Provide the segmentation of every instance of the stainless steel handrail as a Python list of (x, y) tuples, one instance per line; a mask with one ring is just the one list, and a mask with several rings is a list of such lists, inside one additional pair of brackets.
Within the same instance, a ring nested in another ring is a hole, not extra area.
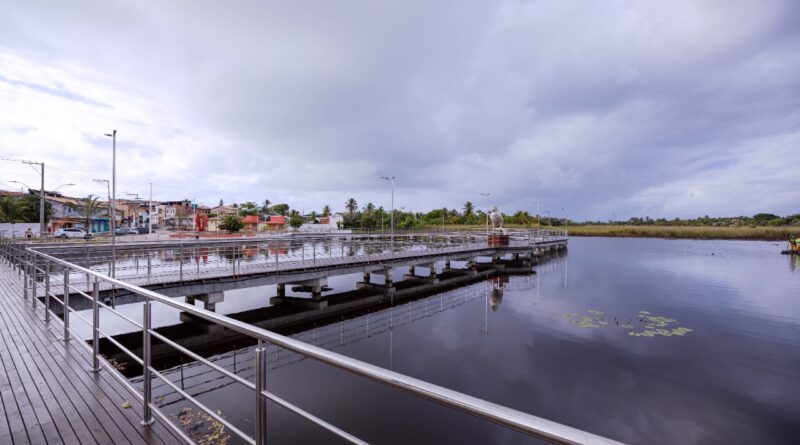
[[(578, 429), (563, 425), (417, 379), (363, 362), (311, 345), (184, 303), (176, 301), (157, 293), (104, 275), (41, 252), (29, 246), (26, 252), (76, 272), (93, 276), (97, 279), (174, 308), (187, 312), (211, 322), (228, 328), (256, 339), (268, 342), (302, 355), (367, 378), (499, 424), (540, 438), (558, 443), (617, 443), (610, 440)], [(313, 416), (305, 417), (315, 423), (324, 422)], [(269, 398), (276, 397), (263, 390), (261, 394)], [(144, 401), (149, 409), (153, 401)], [(146, 335), (154, 335), (153, 330), (147, 330)], [(151, 372), (158, 373), (154, 369), (150, 368)]]

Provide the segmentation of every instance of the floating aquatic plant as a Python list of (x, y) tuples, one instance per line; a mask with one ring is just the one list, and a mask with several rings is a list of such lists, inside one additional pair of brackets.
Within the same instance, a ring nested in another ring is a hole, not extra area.
[[(622, 323), (614, 317), (615, 323), (617, 326), (628, 331), (628, 335), (636, 337), (675, 336), (682, 336), (694, 330), (681, 326), (677, 326), (677, 320), (661, 316), (652, 315), (649, 311), (642, 310), (638, 312), (637, 316), (633, 318), (626, 323)], [(603, 311), (588, 309), (589, 316), (573, 313), (563, 314), (562, 318), (569, 320), (571, 323), (581, 328), (603, 328), (609, 325)], [(638, 319), (640, 330), (633, 324)]]

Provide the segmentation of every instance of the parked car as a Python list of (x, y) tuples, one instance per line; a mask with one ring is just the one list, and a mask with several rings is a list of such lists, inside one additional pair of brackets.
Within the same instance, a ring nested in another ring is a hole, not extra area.
[[(139, 234), (148, 234), (149, 232), (149, 228), (146, 226), (143, 227), (141, 226), (137, 228), (138, 235)], [(156, 231), (155, 226), (153, 229), (154, 233)]]
[(59, 238), (83, 238), (87, 239), (92, 237), (91, 233), (88, 233), (81, 229), (75, 228), (62, 228), (64, 229), (59, 229), (54, 233), (54, 237)]
[(126, 235), (137, 234), (139, 233), (137, 229), (125, 227), (120, 227), (116, 229), (115, 230), (115, 234), (118, 236), (122, 236)]

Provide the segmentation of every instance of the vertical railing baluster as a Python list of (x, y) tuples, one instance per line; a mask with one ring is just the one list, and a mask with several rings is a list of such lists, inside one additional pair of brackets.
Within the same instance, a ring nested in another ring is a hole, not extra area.
[(32, 262), (32, 307), (34, 310), (36, 306), (37, 296), (37, 279), (38, 275), (37, 266), (37, 257), (35, 254), (31, 254), (32, 259), (31, 264)]
[(28, 258), (28, 254), (29, 253), (25, 252), (24, 261), (22, 268), (24, 269), (23, 286), (23, 298), (27, 299), (28, 295), (28, 281), (29, 277)]
[(50, 322), (50, 264), (49, 259), (45, 259), (45, 293), (44, 297), (45, 315), (45, 322)]
[(63, 287), (64, 293), (62, 297), (63, 305), (63, 320), (64, 326), (63, 341), (70, 341), (69, 322), (69, 269), (65, 266), (63, 277)]
[(100, 330), (99, 309), (99, 283), (96, 277), (92, 285), (93, 333), (92, 348), (93, 346), (93, 365), (91, 371), (96, 372), (100, 371), (99, 354), (99, 334)]
[(266, 444), (266, 432), (267, 427), (266, 416), (266, 401), (262, 394), (266, 387), (266, 352), (263, 344), (263, 340), (259, 339), (257, 347), (255, 349), (255, 375), (254, 379), (256, 396), (255, 419), (255, 436), (256, 444), (261, 445)]
[(154, 421), (151, 410), (152, 397), (151, 378), (151, 338), (150, 334), (151, 324), (151, 303), (149, 299), (143, 303), (143, 319), (142, 323), (143, 327), (143, 393), (143, 419), (140, 425), (151, 425)]

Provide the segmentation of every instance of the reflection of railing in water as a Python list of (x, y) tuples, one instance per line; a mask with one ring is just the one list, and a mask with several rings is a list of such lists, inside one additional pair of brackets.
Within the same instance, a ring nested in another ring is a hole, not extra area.
[[(346, 319), (323, 326), (310, 329), (290, 336), (291, 337), (328, 350), (334, 350), (415, 322), (479, 299), (487, 298), (487, 290), (483, 283), (460, 289), (444, 292), (436, 296), (408, 302), (372, 313), (368, 313), (352, 319)], [(235, 382), (198, 362), (191, 362), (161, 371), (166, 375), (178, 375), (182, 387), (192, 395), (197, 396), (225, 387)], [(251, 353), (253, 346), (217, 355), (207, 359), (246, 378), (251, 377), (253, 357)], [(291, 366), (308, 358), (276, 347), (268, 358), (268, 369), (272, 370)], [(166, 406), (180, 401), (184, 398), (174, 391), (163, 391), (168, 385), (154, 385), (154, 392), (160, 397), (165, 397), (160, 406)], [(507, 289), (521, 290), (530, 289), (531, 285), (527, 278), (515, 277), (509, 283), (513, 285)], [(207, 379), (184, 386), (185, 382), (207, 375), (212, 375)], [(195, 392), (191, 390), (200, 386), (204, 387)], [(132, 382), (139, 382), (141, 378), (133, 378)], [(214, 383), (218, 385), (211, 387), (205, 387)], [(206, 368), (198, 373), (197, 368)]]

